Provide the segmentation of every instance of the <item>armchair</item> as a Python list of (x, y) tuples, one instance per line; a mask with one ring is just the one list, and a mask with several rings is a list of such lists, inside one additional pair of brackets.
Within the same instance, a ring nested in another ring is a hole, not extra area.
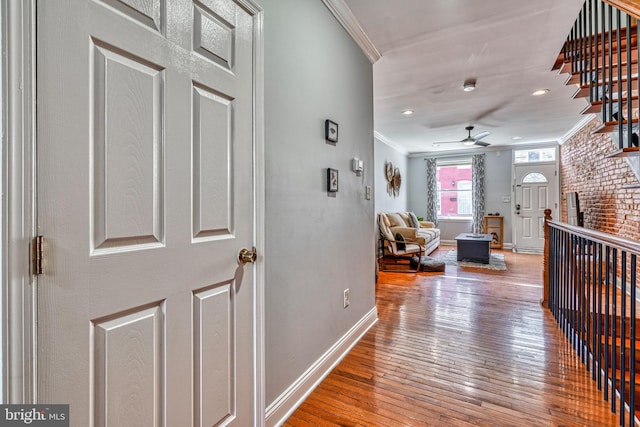
[[(406, 272), (414, 273), (420, 271), (420, 261), (424, 253), (424, 247), (415, 240), (408, 236), (404, 236), (405, 249), (399, 249), (397, 242), (390, 226), (388, 218), (383, 214), (378, 214), (378, 220), (380, 235), (380, 239), (382, 252), (380, 260), (380, 267), (381, 271)], [(413, 268), (411, 261), (412, 257), (417, 257), (418, 261)], [(404, 266), (409, 268), (389, 268), (390, 264), (397, 267)]]

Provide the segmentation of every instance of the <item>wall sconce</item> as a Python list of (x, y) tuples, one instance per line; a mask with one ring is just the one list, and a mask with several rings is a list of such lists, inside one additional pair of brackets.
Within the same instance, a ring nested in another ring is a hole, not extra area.
[(358, 176), (362, 176), (361, 175), (363, 171), (363, 160), (361, 160), (357, 158), (353, 158), (352, 163), (352, 169), (354, 173)]

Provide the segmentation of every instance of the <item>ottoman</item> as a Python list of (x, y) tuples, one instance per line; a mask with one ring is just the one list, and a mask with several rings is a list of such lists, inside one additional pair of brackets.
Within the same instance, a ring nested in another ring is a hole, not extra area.
[(418, 257), (413, 257), (410, 263), (412, 268), (417, 268), (419, 261), (420, 267), (420, 271), (427, 272), (445, 272), (445, 263), (434, 258), (427, 256), (423, 256), (418, 262)]

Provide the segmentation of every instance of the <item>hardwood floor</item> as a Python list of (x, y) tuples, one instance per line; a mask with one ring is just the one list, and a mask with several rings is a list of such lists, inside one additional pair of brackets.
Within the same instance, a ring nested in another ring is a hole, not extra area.
[[(379, 321), (362, 339), (283, 425), (290, 426), (612, 426), (618, 425), (618, 419), (596, 386), (557, 326), (550, 312), (539, 305), (542, 292), (542, 256), (504, 252), (508, 271), (497, 271), (446, 266), (446, 273), (381, 273), (376, 288)], [(442, 257), (450, 248), (442, 247), (431, 256)]]

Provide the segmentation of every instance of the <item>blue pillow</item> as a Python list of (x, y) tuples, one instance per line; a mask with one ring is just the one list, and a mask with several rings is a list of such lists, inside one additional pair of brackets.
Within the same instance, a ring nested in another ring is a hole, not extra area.
[(410, 212), (408, 213), (414, 228), (420, 229), (420, 224), (416, 216), (413, 212)]

